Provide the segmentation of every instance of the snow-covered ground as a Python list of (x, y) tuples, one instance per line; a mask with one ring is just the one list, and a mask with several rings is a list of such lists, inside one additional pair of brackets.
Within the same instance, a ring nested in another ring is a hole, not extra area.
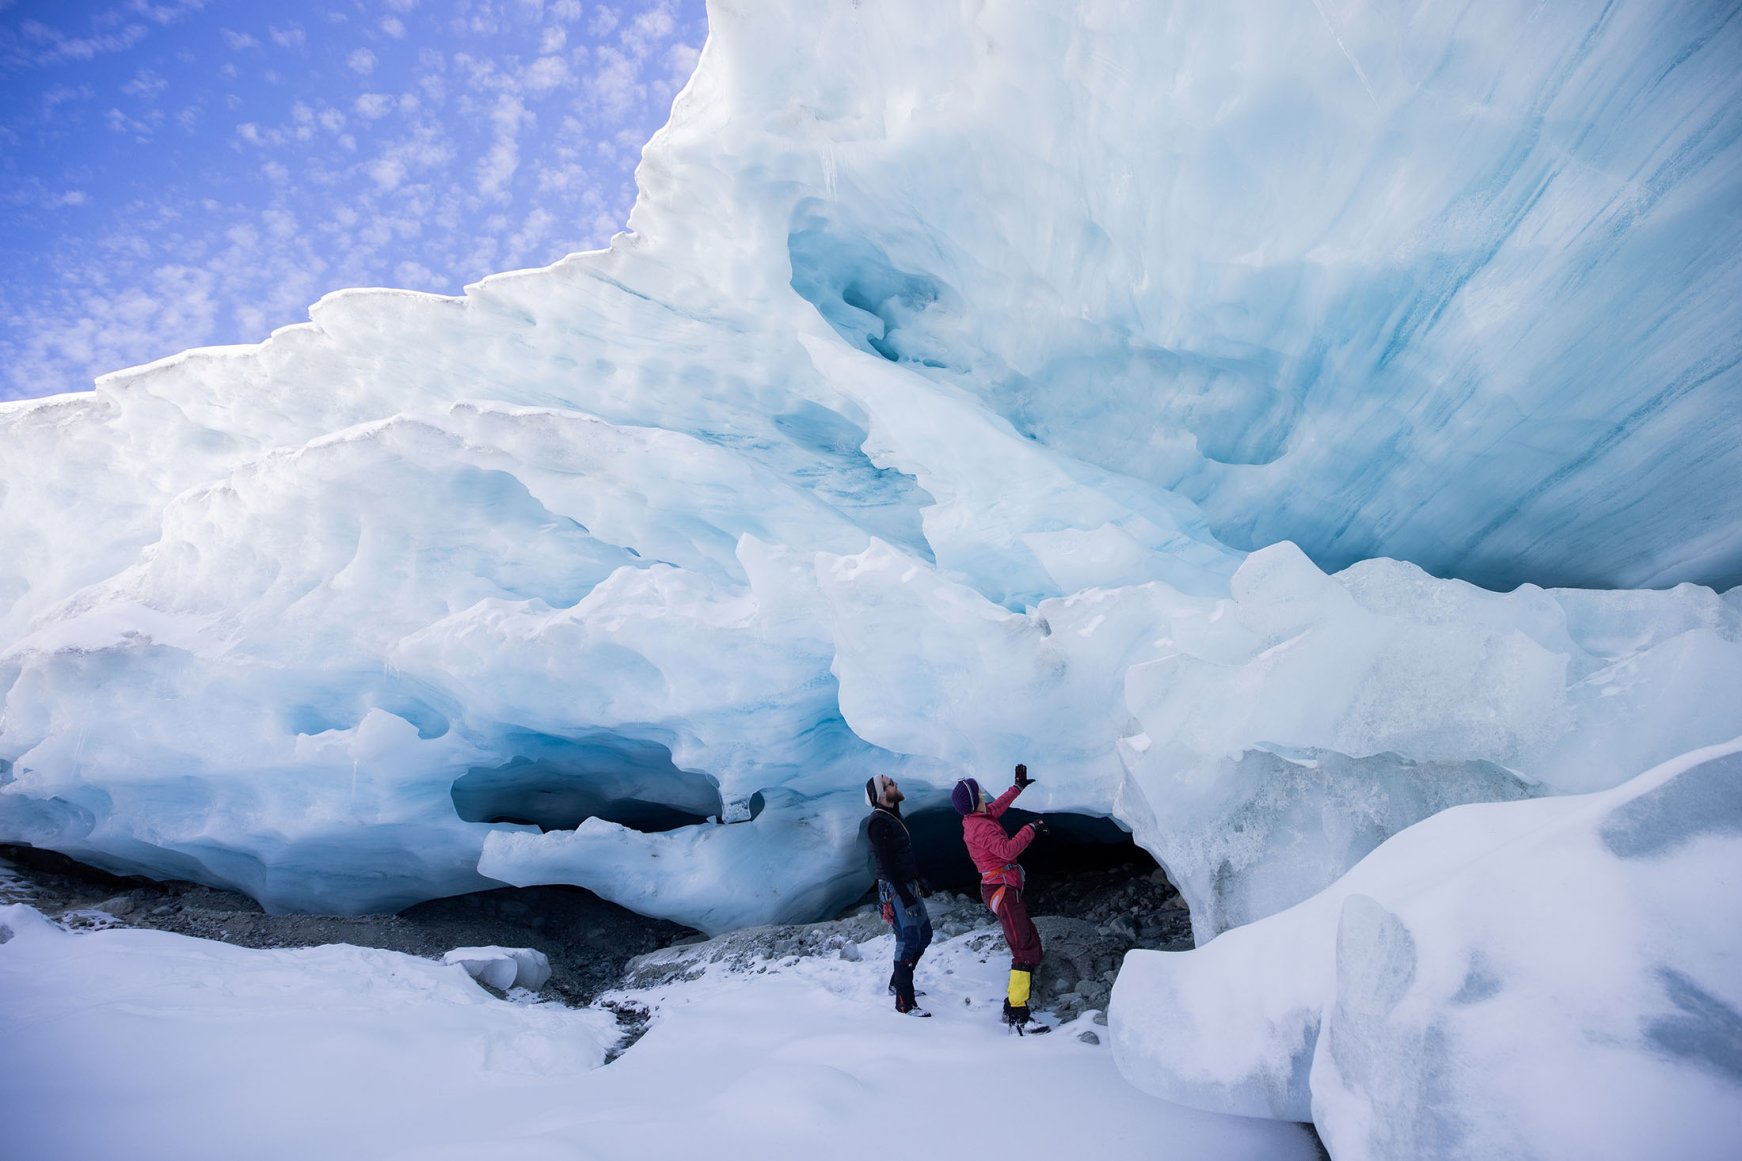
[(264, 952), (149, 930), (64, 931), (24, 904), (0, 912), (0, 1156), (41, 1161), (359, 1158), (371, 1161), (577, 1161), (588, 1159), (845, 1157), (1313, 1159), (1310, 1134), (1297, 1125), (1201, 1113), (1141, 1093), (1116, 1072), (1104, 1028), (1087, 1015), (1046, 1037), (1011, 1037), (997, 1022), (1006, 965), (995, 929), (982, 928), (936, 943), (918, 971), (934, 1019), (897, 1016), (884, 992), (892, 937), (877, 936), (840, 955), (706, 966), (697, 977), (615, 995), (655, 1009), (652, 1028), (621, 1057), (601, 1067), (618, 1034), (609, 1012), (502, 1000), (476, 985), (461, 966), (344, 945)]

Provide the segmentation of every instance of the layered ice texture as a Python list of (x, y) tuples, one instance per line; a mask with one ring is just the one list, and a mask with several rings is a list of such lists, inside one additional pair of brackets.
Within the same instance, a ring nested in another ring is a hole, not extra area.
[(48, 846), (110, 868), (232, 885), (279, 909), (369, 911), (501, 883), (565, 882), (708, 931), (822, 914), (865, 888), (861, 786), (872, 772), (895, 774), (924, 809), (968, 773), (996, 784), (1020, 760), (1041, 779), (1024, 805), (1115, 817), (1174, 875), (1204, 940), (1312, 897), (1395, 832), (1450, 806), (1603, 790), (1677, 754), (1742, 734), (1741, 410), (1742, 24), (1730, 6), (1689, 3), (1529, 4), (1008, 5), (772, 1), (715, 7), (702, 63), (643, 160), (632, 228), (607, 250), (484, 281), (456, 300), (382, 290), (334, 294), (261, 346), (197, 351), (102, 379), (95, 391), (0, 407), (0, 840)]
[(1109, 1017), (1121, 1072), (1141, 1087), (1182, 1104), (1314, 1123), (1337, 1161), (1398, 1158), (1670, 1157), (1716, 1161), (1734, 1156), (1742, 1111), (1742, 912), (1742, 745), (1742, 740), (1685, 755), (1605, 792), (1512, 804), (1472, 804), (1445, 811), (1397, 835), (1314, 898), (1183, 953), (1131, 952), (1115, 985)]

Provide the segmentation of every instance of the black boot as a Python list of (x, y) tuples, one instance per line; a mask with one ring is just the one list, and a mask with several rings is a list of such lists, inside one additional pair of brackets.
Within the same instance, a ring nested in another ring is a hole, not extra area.
[(1007, 1025), (1019, 1035), (1048, 1033), (1052, 1030), (1051, 1026), (1035, 1021), (1028, 1005), (1012, 1005), (1007, 999), (1003, 1006), (1003, 1017)]
[(913, 980), (913, 974), (917, 963), (912, 960), (901, 960), (896, 962), (891, 981), (892, 988), (895, 994), (895, 1007), (898, 1012), (919, 1017), (929, 1017), (930, 1013), (918, 1007), (916, 1001)]
[[(893, 996), (897, 994), (897, 978), (895, 973), (891, 974), (887, 989), (889, 995)], [(915, 988), (914, 994), (916, 997), (926, 995), (926, 991)]]

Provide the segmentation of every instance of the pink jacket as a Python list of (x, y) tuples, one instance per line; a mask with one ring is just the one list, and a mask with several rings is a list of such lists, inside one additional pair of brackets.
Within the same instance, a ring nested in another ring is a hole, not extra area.
[(971, 858), (981, 874), (982, 884), (1003, 884), (1023, 887), (1023, 873), (1016, 861), (1031, 843), (1035, 833), (1031, 825), (1026, 825), (1009, 837), (998, 820), (1021, 791), (1013, 786), (988, 805), (986, 812), (969, 814), (963, 817), (963, 837)]

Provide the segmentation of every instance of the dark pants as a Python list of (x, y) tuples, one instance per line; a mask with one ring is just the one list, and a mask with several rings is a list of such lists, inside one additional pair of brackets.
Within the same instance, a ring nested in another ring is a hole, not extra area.
[(1021, 889), (1015, 886), (998, 884), (982, 884), (982, 900), (999, 917), (1012, 960), (1012, 969), (1032, 972), (1041, 962), (1043, 951), (1040, 936), (1027, 911)]
[(923, 899), (918, 895), (917, 884), (908, 884), (908, 891), (913, 901), (911, 906), (904, 906), (891, 883), (879, 880), (878, 893), (885, 916), (895, 931), (896, 943), (891, 984), (896, 989), (896, 1009), (905, 1012), (915, 1007), (913, 973), (919, 959), (932, 940), (933, 931)]

